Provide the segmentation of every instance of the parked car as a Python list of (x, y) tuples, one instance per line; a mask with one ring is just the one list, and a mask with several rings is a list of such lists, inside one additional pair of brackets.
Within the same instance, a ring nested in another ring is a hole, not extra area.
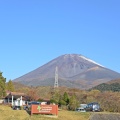
[(76, 109), (76, 111), (81, 112), (86, 112), (85, 108), (81, 107), (80, 107)]
[(99, 112), (100, 110), (100, 105), (96, 102), (91, 103), (87, 104), (86, 108), (84, 109), (87, 111)]
[(80, 104), (80, 107), (77, 108), (76, 111), (81, 112), (86, 112), (85, 107), (86, 109), (87, 104)]
[(15, 110), (21, 110), (21, 107), (19, 106), (13, 106), (12, 109)]
[(31, 109), (31, 105), (40, 105), (41, 103), (37, 101), (32, 101), (30, 102), (29, 102), (27, 106), (24, 107), (25, 110), (30, 110)]

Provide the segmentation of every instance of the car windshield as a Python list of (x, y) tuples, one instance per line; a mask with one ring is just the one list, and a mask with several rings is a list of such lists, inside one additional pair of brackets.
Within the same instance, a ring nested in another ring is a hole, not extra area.
[(30, 104), (41, 104), (38, 102), (33, 102)]
[(33, 102), (29, 102), (28, 105), (34, 104), (38, 104), (37, 105), (41, 103), (37, 101), (31, 101)]

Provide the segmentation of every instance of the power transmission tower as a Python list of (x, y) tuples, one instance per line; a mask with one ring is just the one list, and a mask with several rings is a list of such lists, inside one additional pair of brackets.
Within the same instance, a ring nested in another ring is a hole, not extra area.
[(56, 65), (55, 73), (55, 77), (54, 88), (58, 88), (58, 67)]

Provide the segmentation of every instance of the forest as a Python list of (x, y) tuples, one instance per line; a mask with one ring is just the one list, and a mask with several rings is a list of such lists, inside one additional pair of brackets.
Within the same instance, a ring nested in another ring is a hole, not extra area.
[[(42, 86), (34, 87), (30, 86), (30, 87), (22, 85), (22, 84), (12, 82), (12, 80), (10, 80), (7, 82), (6, 83), (6, 78), (3, 77), (1, 71), (0, 76), (0, 98), (5, 97), (6, 95), (6, 91), (10, 91), (21, 92), (26, 93), (26, 95), (30, 96), (30, 100), (44, 101), (45, 99), (49, 99), (51, 103), (55, 103), (59, 105), (59, 108), (68, 110), (72, 110), (72, 111), (76, 109), (81, 104), (86, 104), (92, 102), (98, 102), (100, 105), (102, 111), (115, 112), (119, 112), (120, 114), (120, 97), (119, 86), (116, 85), (118, 84), (113, 84), (113, 87), (110, 87), (113, 89), (107, 89), (110, 88), (105, 85), (107, 84), (103, 84), (104, 88), (106, 88), (105, 90), (101, 90), (96, 88), (89, 90), (79, 90), (81, 89), (63, 87), (54, 88), (50, 86), (46, 86), (40, 87)], [(115, 88), (114, 90), (114, 86), (118, 86)], [(102, 86), (101, 88), (103, 89)], [(118, 87), (118, 91), (117, 89)]]
[(103, 83), (99, 85), (92, 88), (92, 89), (90, 90), (95, 89), (102, 91), (100, 92), (107, 91), (120, 92), (120, 83), (119, 83), (115, 82), (117, 83), (106, 84), (108, 83)]

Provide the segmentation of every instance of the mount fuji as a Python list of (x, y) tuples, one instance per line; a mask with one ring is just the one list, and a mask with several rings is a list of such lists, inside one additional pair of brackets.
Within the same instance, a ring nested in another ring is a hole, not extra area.
[(55, 76), (55, 69), (57, 65), (58, 71), (58, 85), (60, 86), (64, 86), (72, 88), (87, 89), (88, 89), (102, 83), (105, 83), (114, 79), (120, 78), (120, 73), (118, 73), (103, 66), (90, 59), (78, 54), (66, 54), (58, 57), (32, 71), (12, 81), (14, 82), (18, 82), (28, 86), (54, 86)]

